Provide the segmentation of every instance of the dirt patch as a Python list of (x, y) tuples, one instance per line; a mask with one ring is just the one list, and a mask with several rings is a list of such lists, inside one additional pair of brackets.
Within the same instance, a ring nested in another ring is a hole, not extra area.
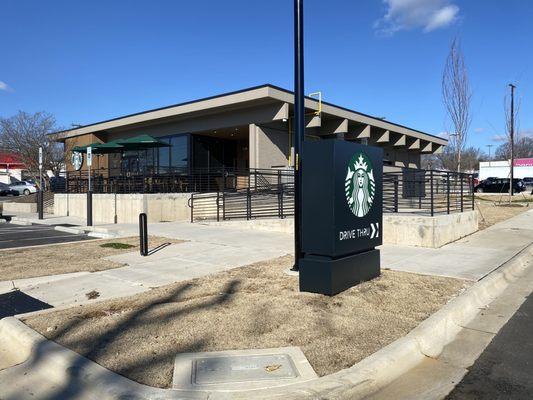
[(300, 346), (318, 374), (326, 375), (352, 365), (407, 333), (461, 291), (468, 284), (460, 280), (384, 270), (380, 278), (359, 285), (334, 297), (298, 292), (298, 277), (286, 275), (283, 271), (292, 265), (292, 258), (287, 256), (214, 275), (167, 286), (128, 298), (109, 301), (26, 318), (24, 322), (50, 339), (62, 344), (110, 369), (141, 383), (158, 387), (169, 387), (171, 383), (174, 358), (177, 353), (188, 352), (262, 348), (285, 346)]
[(497, 223), (513, 217), (532, 208), (526, 204), (508, 203), (500, 203), (496, 202), (496, 198), (494, 201), (479, 199), (476, 198), (476, 202), (475, 207), (479, 214), (479, 230), (485, 229)]
[[(85, 271), (94, 272), (121, 267), (123, 264), (103, 259), (104, 257), (139, 250), (139, 237), (129, 237), (127, 238), (88, 241), (32, 248), (22, 248), (0, 252), (0, 281), (76, 272)], [(150, 237), (149, 242), (150, 249), (168, 243), (179, 243), (183, 241), (159, 237)], [(121, 246), (101, 247), (107, 243), (119, 243), (132, 246), (127, 248), (116, 248)]]

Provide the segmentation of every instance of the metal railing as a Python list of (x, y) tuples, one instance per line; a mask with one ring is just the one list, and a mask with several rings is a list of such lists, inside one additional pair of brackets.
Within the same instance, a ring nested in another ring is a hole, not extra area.
[[(216, 169), (174, 169), (159, 173), (113, 174), (110, 169), (91, 170), (91, 188), (93, 193), (200, 193), (221, 191), (228, 192), (243, 190), (247, 188), (257, 190), (274, 185), (288, 182), (293, 180), (292, 173), (288, 174), (286, 170), (256, 169), (233, 169), (220, 167)], [(86, 193), (88, 189), (89, 175), (87, 170), (72, 172), (67, 172), (57, 178), (53, 191), (59, 193), (63, 192), (74, 193)]]
[(474, 209), (473, 175), (469, 174), (447, 171), (410, 169), (406, 168), (399, 171), (383, 173), (383, 206), (384, 212), (401, 213), (415, 213), (433, 216), (437, 214), (449, 214)]
[[(265, 217), (282, 218), (294, 215), (294, 175), (292, 169), (238, 169), (221, 168), (217, 169), (176, 169), (159, 174), (125, 174), (112, 176), (109, 170), (93, 170), (91, 174), (92, 193), (192, 193), (189, 202), (191, 210), (191, 221), (208, 220), (252, 219)], [(472, 175), (447, 171), (413, 169), (405, 168), (401, 170), (383, 173), (383, 211), (395, 213), (413, 213), (427, 215), (447, 214), (474, 209), (473, 180)], [(88, 187), (88, 178), (87, 171), (76, 171), (57, 178), (56, 183), (50, 183), (54, 192), (85, 193)]]
[[(449, 214), (474, 209), (473, 182), (472, 175), (463, 173), (433, 170), (425, 170), (405, 168), (394, 172), (387, 172), (383, 174), (383, 211), (393, 213), (412, 213), (420, 215), (428, 215)], [(269, 217), (274, 218), (282, 218), (294, 215), (294, 187), (291, 180), (287, 179), (291, 184), (271, 183), (256, 188), (252, 187), (231, 193), (227, 192), (222, 192), (202, 194), (192, 194), (189, 204), (191, 208), (191, 222), (202, 220), (213, 220), (222, 221), (232, 219), (249, 219)], [(283, 173), (292, 176), (292, 171), (283, 171)]]
[(199, 194), (192, 194), (189, 203), (191, 210), (191, 222), (202, 220), (213, 220), (222, 221), (234, 219), (277, 218), (282, 219), (294, 215), (294, 184), (286, 185), (273, 185), (267, 189), (258, 190), (249, 188), (245, 190), (234, 192), (223, 192)]

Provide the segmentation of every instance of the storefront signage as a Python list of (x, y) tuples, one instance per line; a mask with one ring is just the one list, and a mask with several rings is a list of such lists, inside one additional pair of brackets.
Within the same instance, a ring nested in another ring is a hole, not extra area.
[(300, 290), (329, 294), (335, 294), (365, 280), (378, 276), (380, 272), (380, 262), (379, 251), (374, 248), (382, 244), (382, 174), (383, 152), (380, 148), (339, 140), (324, 140), (304, 143), (304, 153), (305, 158), (302, 171), (302, 246), (303, 256), (300, 262)]
[(77, 171), (81, 170), (83, 163), (83, 154), (79, 152), (73, 151), (71, 157), (71, 163), (74, 169)]

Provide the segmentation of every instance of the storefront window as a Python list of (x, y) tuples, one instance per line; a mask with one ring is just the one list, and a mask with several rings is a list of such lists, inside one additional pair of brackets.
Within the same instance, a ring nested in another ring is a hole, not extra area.
[[(168, 147), (160, 147), (159, 150), (159, 173), (162, 174), (170, 172), (170, 148)], [(161, 138), (160, 140), (164, 142), (169, 143), (170, 138)]]
[(170, 162), (173, 170), (185, 170), (188, 166), (188, 135), (182, 135), (180, 136), (175, 136), (170, 138), (170, 145), (171, 143), (170, 152)]

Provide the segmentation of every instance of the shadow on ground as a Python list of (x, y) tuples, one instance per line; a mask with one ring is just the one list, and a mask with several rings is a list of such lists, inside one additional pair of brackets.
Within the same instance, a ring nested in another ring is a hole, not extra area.
[[(77, 344), (87, 349), (79, 354), (90, 359), (95, 359), (108, 351), (110, 346), (125, 331), (139, 324), (157, 325), (162, 318), (166, 320), (174, 320), (203, 308), (207, 308), (228, 303), (238, 288), (241, 282), (235, 280), (228, 282), (220, 296), (195, 305), (186, 307), (180, 310), (159, 314), (155, 320), (147, 315), (153, 310), (170, 303), (179, 302), (192, 286), (191, 284), (185, 284), (174, 289), (164, 297), (148, 303), (130, 313), (124, 318), (104, 331), (96, 338), (92, 337), (89, 343), (98, 343), (97, 347), (84, 346), (84, 342)], [(174, 358), (178, 353), (199, 351), (208, 339), (205, 334), (199, 335), (190, 345), (186, 346), (175, 345), (162, 354), (150, 354), (136, 359), (134, 363), (122, 365), (114, 371), (127, 376), (131, 371), (142, 369), (147, 365), (162, 367), (173, 363)], [(42, 400), (74, 399), (83, 396), (87, 389), (87, 383), (84, 379), (85, 367), (92, 363), (86, 359), (81, 359), (67, 369), (68, 379), (64, 385), (58, 385), (55, 390), (45, 395), (34, 393)], [(36, 370), (50, 355), (46, 340), (35, 348), (30, 359), (19, 366), (26, 371)], [(85, 318), (72, 319), (49, 337), (51, 340), (58, 341), (69, 331), (87, 322)], [(35, 395), (22, 388), (17, 392), (13, 392), (5, 399), (23, 399)], [(143, 399), (143, 395), (133, 396), (127, 395), (128, 400)]]

